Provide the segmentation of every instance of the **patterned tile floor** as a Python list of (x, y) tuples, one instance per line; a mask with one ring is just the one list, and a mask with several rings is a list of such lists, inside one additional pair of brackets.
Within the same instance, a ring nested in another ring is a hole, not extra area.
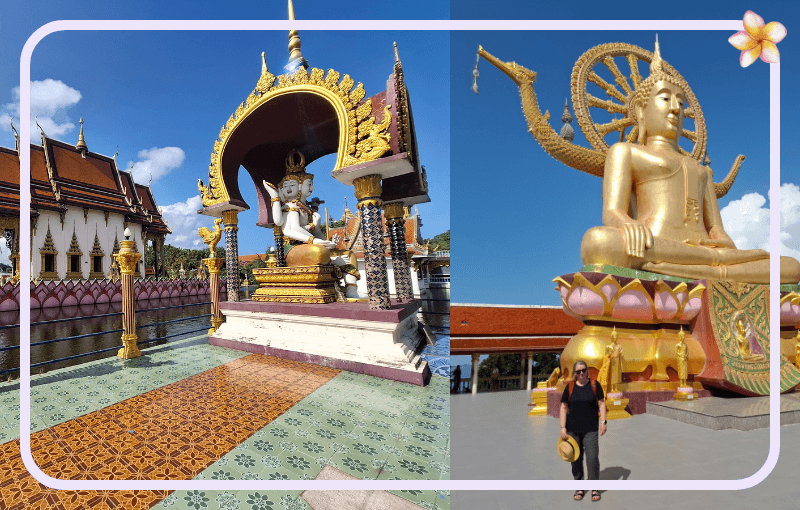
[[(158, 478), (293, 479), (314, 478), (326, 463), (362, 479), (449, 479), (449, 401), (444, 377), (433, 376), (431, 384), (424, 388), (330, 369), (213, 347), (203, 337), (148, 350), (143, 358), (122, 363), (113, 358), (33, 378), (32, 403), (34, 457), (45, 472), (61, 478)], [(0, 508), (106, 508), (208, 508), (287, 509), (308, 508), (297, 492), (271, 492), (181, 491), (174, 493), (143, 491), (97, 492), (51, 491), (38, 484), (23, 470), (16, 440), (0, 445)], [(19, 415), (18, 385), (0, 384), (0, 409), (6, 441), (17, 436)], [(450, 508), (448, 492), (396, 491), (398, 495), (425, 508)]]

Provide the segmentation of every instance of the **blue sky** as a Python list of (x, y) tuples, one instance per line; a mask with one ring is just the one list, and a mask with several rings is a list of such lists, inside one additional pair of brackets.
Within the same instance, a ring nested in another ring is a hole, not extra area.
[[(40, 99), (31, 101), (48, 136), (76, 144), (79, 118), (83, 115), (86, 141), (91, 151), (111, 156), (119, 149), (118, 165), (125, 170), (134, 162), (134, 177), (145, 184), (153, 174), (153, 191), (174, 232), (166, 243), (191, 248), (198, 242), (197, 227), (211, 225), (210, 218), (193, 213), (199, 206), (196, 179), (207, 181), (209, 160), (214, 141), (227, 118), (254, 88), (261, 71), (261, 51), (266, 52), (267, 65), (274, 74), (281, 74), (289, 56), (287, 31), (241, 31), (219, 32), (177, 31), (66, 31), (48, 35), (35, 48), (31, 62), (32, 91), (39, 91)], [(397, 41), (412, 102), (422, 164), (427, 168), (431, 203), (418, 205), (424, 238), (449, 230), (449, 59), (429, 59), (431, 46), (444, 55), (450, 54), (448, 32), (378, 31), (301, 31), (302, 51), (312, 67), (332, 68), (363, 83), (368, 97), (385, 89), (394, 64), (393, 42)], [(14, 25), (10, 14), (1, 21), (0, 41), (9, 41), (12, 51), (3, 43), (0, 88), (0, 146), (14, 146), (7, 120), (12, 115), (19, 130), (18, 98), (13, 91), (18, 84), (18, 56), (28, 35), (50, 19), (20, 20), (21, 28)], [(252, 209), (240, 214), (239, 254), (263, 253), (272, 242), (272, 231), (255, 226), (258, 205), (250, 176), (242, 168), (239, 179), (243, 197)], [(328, 156), (310, 164), (309, 171), (315, 174), (316, 195), (325, 200), (332, 217), (341, 217), (346, 195), (350, 208), (355, 209), (353, 190), (330, 177), (336, 156)], [(156, 7), (108, 12), (108, 17), (183, 17), (186, 11)], [(253, 11), (196, 9), (190, 11), (198, 17), (238, 18), (253, 15)], [(258, 14), (264, 18), (286, 19), (286, 5), (282, 3), (259, 7)], [(312, 11), (315, 17), (339, 17), (343, 12), (324, 9)], [(310, 16), (311, 7), (296, 3), (297, 17)], [(368, 9), (357, 14), (377, 17), (389, 12)], [(76, 12), (55, 7), (53, 17)], [(391, 25), (402, 29), (402, 22)]]
[[(452, 165), (459, 170), (452, 180), (453, 205), (453, 281), (463, 283), (452, 286), (452, 302), (540, 305), (560, 305), (552, 278), (581, 268), (579, 249), (584, 231), (601, 223), (602, 191), (600, 179), (567, 167), (549, 157), (528, 132), (517, 88), (509, 78), (481, 59), (478, 97), (470, 89), (478, 43), (501, 60), (517, 62), (539, 73), (534, 86), (541, 110), (550, 110), (552, 126), (559, 132), (565, 99), (570, 95), (569, 83), (573, 64), (585, 50), (605, 42), (627, 42), (653, 50), (655, 31), (541, 31), (537, 32), (459, 32), (452, 35)], [(743, 70), (738, 63), (738, 52), (726, 40), (735, 31), (662, 31), (659, 35), (662, 57), (676, 67), (690, 84), (702, 108), (708, 127), (708, 149), (717, 182), (723, 179), (738, 153), (747, 157), (732, 189), (720, 202), (727, 230), (741, 248), (753, 247), (768, 248), (769, 168), (768, 146), (769, 68), (761, 61)], [(796, 150), (791, 133), (798, 132), (797, 101), (785, 92), (782, 96), (783, 182), (798, 184)], [(790, 34), (779, 46), (782, 53), (782, 83), (791, 83), (796, 74), (792, 67), (791, 19), (765, 17), (786, 22)], [(787, 229), (790, 247), (799, 253), (800, 216)], [(589, 147), (575, 120), (576, 144)], [(782, 199), (788, 205), (787, 195), (800, 196), (796, 187), (787, 186)], [(491, 257), (485, 259), (478, 249), (482, 244), (491, 248)], [(629, 74), (626, 64), (618, 62), (624, 74)], [(641, 72), (646, 77), (650, 70), (643, 66)]]

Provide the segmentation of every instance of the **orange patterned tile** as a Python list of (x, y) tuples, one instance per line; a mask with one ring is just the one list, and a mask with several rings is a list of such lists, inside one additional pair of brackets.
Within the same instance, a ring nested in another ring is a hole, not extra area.
[[(338, 373), (340, 371), (272, 357), (252, 354), (194, 376), (30, 435), (31, 445), (37, 465), (51, 476), (63, 479), (191, 479)], [(26, 471), (19, 454), (19, 439), (0, 445), (0, 509), (54, 508), (68, 510), (88, 508), (109, 509), (147, 509), (168, 495), (166, 491), (53, 491), (36, 482)]]

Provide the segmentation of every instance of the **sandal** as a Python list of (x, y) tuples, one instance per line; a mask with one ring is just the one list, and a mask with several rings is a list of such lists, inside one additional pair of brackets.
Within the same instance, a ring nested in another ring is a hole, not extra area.
[(582, 500), (585, 494), (585, 491), (579, 490), (575, 492), (574, 496), (574, 500), (578, 501)]
[(592, 496), (591, 500), (594, 501), (599, 501), (601, 498), (599, 491), (592, 491)]

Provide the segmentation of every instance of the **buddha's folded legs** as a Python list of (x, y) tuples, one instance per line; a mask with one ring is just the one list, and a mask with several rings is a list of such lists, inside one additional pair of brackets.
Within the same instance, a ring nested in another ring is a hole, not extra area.
[[(645, 250), (644, 259), (627, 255), (625, 248), (625, 237), (621, 230), (613, 227), (594, 227), (585, 234), (581, 247), (581, 255), (584, 264), (605, 264), (640, 269), (667, 275), (689, 278), (706, 278), (723, 279), (756, 283), (769, 283), (769, 254), (762, 250), (743, 250), (715, 248), (693, 245), (664, 238), (654, 237), (652, 247)], [(796, 283), (800, 278), (800, 263), (790, 257), (781, 257), (781, 283)]]

